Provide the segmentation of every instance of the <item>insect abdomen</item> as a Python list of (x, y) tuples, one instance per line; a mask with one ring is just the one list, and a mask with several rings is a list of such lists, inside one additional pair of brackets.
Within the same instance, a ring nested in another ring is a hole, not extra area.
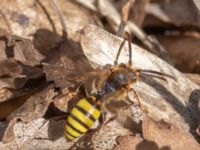
[(65, 128), (65, 137), (69, 140), (73, 140), (76, 138), (80, 137), (81, 135), (86, 133), (94, 123), (94, 122), (98, 120), (101, 114), (99, 106), (96, 102), (96, 98), (92, 96), (88, 98), (84, 98), (80, 100), (79, 100), (75, 107), (72, 109), (70, 114), (67, 118), (67, 120)]

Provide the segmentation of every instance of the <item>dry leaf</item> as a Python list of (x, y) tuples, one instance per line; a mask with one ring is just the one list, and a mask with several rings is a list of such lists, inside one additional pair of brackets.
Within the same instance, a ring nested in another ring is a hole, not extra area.
[[(185, 131), (194, 130), (196, 127), (198, 115), (198, 111), (196, 105), (200, 95), (199, 90), (198, 92), (199, 87), (174, 68), (168, 64), (148, 52), (137, 46), (132, 44), (132, 49), (133, 57), (132, 61), (135, 66), (142, 69), (148, 69), (160, 71), (175, 76), (177, 79), (177, 81), (172, 80), (168, 80), (168, 82), (164, 82), (150, 78), (151, 79), (146, 78), (140, 82), (139, 81), (135, 84), (133, 86), (139, 95), (142, 103), (147, 109), (150, 116), (156, 120), (163, 119), (181, 129)], [(92, 64), (103, 66), (107, 64), (113, 64), (118, 48), (122, 41), (123, 40), (113, 35), (98, 27), (91, 25), (84, 27), (84, 31), (81, 37), (81, 44), (83, 48), (85, 54)], [(128, 46), (126, 45), (122, 50), (119, 60), (119, 62), (128, 63)], [(131, 94), (130, 92), (130, 99), (134, 100)]]
[(193, 0), (194, 3), (200, 12), (200, 2), (197, 0)]
[[(55, 11), (51, 4), (51, 1), (33, 0), (27, 1), (29, 2), (23, 1), (23, 2), (16, 0), (12, 1), (2, 1), (0, 8), (2, 13), (5, 17), (4, 18), (0, 15), (1, 24), (0, 26), (5, 29), (8, 29), (8, 23), (13, 34), (26, 37), (31, 38), (30, 35), (37, 33), (37, 42), (39, 42), (36, 47), (44, 47), (43, 44), (45, 45), (46, 41), (42, 40), (43, 41), (39, 41), (41, 34), (47, 41), (51, 41), (52, 37), (49, 37), (47, 33), (46, 36), (42, 34), (41, 29), (44, 29), (59, 35), (62, 33), (62, 29), (58, 15)], [(73, 1), (67, 0), (56, 0), (57, 4), (59, 8), (60, 8), (64, 15), (65, 21), (67, 25), (67, 29), (68, 37), (75, 41), (79, 41), (79, 34), (76, 32), (86, 25), (90, 23), (97, 24), (100, 22), (94, 13)], [(61, 39), (55, 36), (53, 41), (55, 44), (49, 44), (53, 46), (60, 40)], [(21, 19), (24, 23), (21, 23)]]
[(41, 69), (42, 68), (37, 67), (33, 67), (31, 66), (25, 65), (13, 59), (6, 59), (1, 61), (0, 62), (0, 68), (3, 68), (1, 69), (0, 78), (0, 88), (8, 88), (19, 89), (23, 87), (27, 81), (32, 80), (30, 79), (35, 79), (40, 78), (44, 75)]
[(34, 88), (32, 88), (25, 90), (12, 91), (13, 96), (8, 99), (5, 99), (5, 101), (2, 101), (0, 104), (0, 120), (6, 119), (9, 114), (10, 114), (26, 102), (27, 98), (28, 99), (35, 94), (41, 90), (41, 87)]
[(167, 49), (169, 55), (172, 59), (175, 65), (180, 71), (188, 73), (200, 73), (200, 64), (197, 63), (200, 62), (200, 54), (199, 50), (200, 44), (200, 37), (197, 33), (197, 35), (190, 33), (192, 34), (180, 34), (176, 35), (160, 36), (158, 37), (163, 46)]
[(78, 139), (78, 141), (72, 142), (66, 141), (63, 134), (64, 134), (64, 125), (65, 121), (63, 120), (48, 120), (48, 121), (42, 118), (38, 118), (40, 119), (35, 119), (27, 123), (19, 121), (14, 124), (13, 129), (13, 135), (15, 136), (15, 140), (6, 143), (0, 142), (0, 148), (3, 149), (6, 147), (17, 149), (28, 149), (31, 147), (35, 149), (43, 149), (41, 148), (48, 149), (83, 149), (88, 148), (97, 150), (108, 149), (112, 149), (116, 144), (116, 140), (115, 142), (116, 137), (120, 136), (121, 135), (130, 135), (131, 133), (127, 130), (120, 126), (120, 124), (115, 121), (110, 123), (102, 128), (100, 131), (93, 133), (89, 133)]
[(143, 135), (144, 139), (155, 142), (158, 146), (159, 148), (163, 147), (167, 147), (171, 149), (177, 150), (181, 150), (185, 149), (190, 150), (198, 150), (200, 149), (200, 145), (195, 140), (192, 136), (183, 130), (179, 130), (172, 125), (168, 125), (160, 122), (161, 123), (157, 123), (153, 121), (147, 117), (145, 117), (143, 121)]
[(63, 88), (68, 87), (73, 87), (77, 85), (79, 81), (77, 79), (75, 80), (71, 79), (77, 76), (80, 76), (85, 75), (86, 72), (89, 72), (93, 70), (93, 69), (90, 65), (85, 57), (79, 44), (75, 43), (71, 41), (70, 42), (66, 41), (65, 43), (61, 45), (61, 47), (57, 50), (52, 51), (43, 64), (44, 70), (45, 73), (48, 81), (54, 81), (57, 87)]
[(200, 75), (198, 74), (186, 74), (187, 77), (194, 82), (200, 86)]
[(13, 132), (13, 128), (17, 120), (20, 120), (24, 122), (28, 122), (34, 119), (43, 117), (52, 99), (56, 94), (54, 91), (53, 86), (53, 85), (48, 86), (50, 87), (45, 88), (36, 94), (30, 97), (23, 105), (13, 112), (7, 117), (7, 120), (10, 120), (9, 126), (6, 130), (6, 133), (8, 134), (4, 134), (4, 136), (3, 140), (5, 141), (9, 141), (13, 140), (14, 136), (12, 133)]
[[(144, 140), (140, 137), (128, 136), (122, 136), (117, 138), (117, 142), (120, 143), (113, 149), (116, 150), (132, 150), (136, 149), (138, 144)], [(147, 145), (149, 149), (150, 149), (149, 146), (150, 145)]]
[[(63, 13), (67, 28), (67, 38), (63, 39), (60, 35), (62, 29), (58, 15), (52, 6), (50, 1), (33, 0), (31, 1), (22, 1), (14, 0), (12, 1), (2, 1), (0, 8), (0, 26), (17, 35), (33, 38), (33, 42), (19, 37), (13, 36), (5, 31), (0, 29), (0, 66), (2, 70), (0, 73), (0, 84), (3, 87), (21, 88), (18, 90), (11, 90), (7, 88), (0, 89), (0, 98), (2, 97), (0, 105), (0, 115), (6, 116), (11, 113), (7, 119), (10, 122), (0, 122), (0, 138), (8, 143), (0, 142), (0, 149), (94, 149), (122, 149), (126, 147), (126, 149), (166, 149), (170, 147), (166, 144), (174, 144), (170, 140), (162, 145), (162, 140), (150, 140), (155, 135), (148, 128), (152, 127), (156, 131), (158, 124), (153, 122), (147, 121), (144, 118), (143, 131), (145, 125), (145, 139), (140, 138), (131, 134), (136, 133), (142, 134), (141, 127), (141, 122), (137, 124), (142, 118), (141, 110), (135, 109), (135, 105), (126, 110), (119, 113), (123, 122), (128, 117), (133, 121), (128, 124), (123, 124), (115, 120), (103, 126), (101, 130), (92, 133), (88, 133), (80, 138), (73, 142), (66, 141), (63, 136), (65, 120), (61, 119), (62, 117), (47, 119), (47, 118), (63, 114), (75, 101), (79, 99), (81, 91), (77, 90), (77, 97), (71, 97), (67, 94), (78, 87), (84, 75), (88, 75), (88, 73), (109, 63), (113, 64), (118, 48), (123, 40), (108, 33), (102, 29), (88, 24), (103, 24), (108, 28), (118, 28), (117, 24), (120, 20), (119, 12), (116, 8), (121, 9), (121, 2), (100, 0), (100, 1), (91, 0), (83, 3), (85, 7), (79, 4), (81, 0), (74, 1), (56, 0), (57, 4)], [(199, 105), (200, 95), (199, 86), (172, 67), (155, 56), (132, 44), (133, 50), (133, 61), (136, 67), (155, 70), (167, 73), (176, 77), (178, 82), (168, 79), (167, 82), (151, 78), (144, 78), (133, 85), (138, 93), (142, 103), (143, 108), (146, 108), (150, 117), (156, 120), (162, 119), (172, 124), (170, 130), (168, 125), (157, 130), (164, 136), (177, 133), (183, 140), (187, 136), (189, 144), (198, 145), (194, 139), (188, 132), (192, 132), (194, 137), (195, 131), (198, 135), (199, 125)], [(136, 19), (138, 24), (141, 24), (146, 13), (145, 8), (149, 1), (142, 0), (137, 0), (131, 15), (132, 20), (127, 24), (145, 44), (153, 49), (152, 41), (137, 27), (131, 21)], [(28, 93), (24, 88), (32, 89), (29, 80), (39, 84), (46, 81), (50, 82), (56, 83), (40, 89), (36, 88), (34, 95), (30, 90), (30, 95), (22, 95)], [(128, 48), (125, 46), (120, 57), (120, 61), (127, 63), (128, 55)], [(60, 95), (55, 91), (56, 87), (61, 88), (66, 95)], [(165, 7), (163, 11), (169, 11), (170, 5), (176, 3), (171, 1)], [(81, 47), (79, 43), (80, 37), (78, 30), (82, 29), (84, 25), (88, 25), (81, 32)], [(134, 94), (130, 92), (128, 97), (135, 102), (135, 98)], [(8, 102), (9, 107), (4, 107), (4, 102)], [(192, 12), (186, 12), (188, 15), (183, 17), (187, 18)], [(105, 19), (105, 15), (110, 24), (106, 24)], [(198, 27), (194, 21), (190, 25)], [(46, 78), (41, 78), (44, 71)], [(176, 17), (180, 14), (172, 14)], [(16, 110), (18, 103), (20, 107)], [(132, 115), (127, 116), (130, 111)], [(189, 18), (194, 20), (199, 19), (195, 18)], [(107, 4), (102, 7), (102, 3)], [(178, 22), (181, 26), (182, 22)]]
[(35, 149), (67, 149), (74, 143), (67, 143), (66, 140), (63, 135), (64, 131), (64, 121), (62, 120), (56, 120), (58, 121), (50, 120), (48, 121), (44, 119), (40, 118), (39, 119), (35, 119), (27, 123), (20, 122), (20, 121), (16, 123), (15, 124), (13, 128), (14, 129), (13, 133), (16, 139), (12, 141), (7, 143), (0, 142), (0, 145), (1, 149), (21, 149), (25, 150), (30, 148), (31, 147)]
[(33, 46), (32, 42), (29, 40), (14, 36), (10, 35), (12, 34), (5, 33), (5, 31), (2, 32), (4, 33), (0, 33), (0, 48), (1, 46), (0, 53), (1, 55), (0, 60), (4, 60), (8, 58), (12, 58), (26, 65), (34, 66), (40, 64), (41, 60), (44, 59), (44, 56), (37, 51)]
[[(152, 3), (149, 8), (148, 11), (148, 13), (156, 17), (162, 21), (166, 23), (174, 24), (175, 26), (184, 27), (194, 27), (199, 28), (200, 26), (199, 22), (200, 20), (200, 15), (199, 11), (194, 4), (194, 2), (190, 0), (172, 0), (170, 1), (163, 1), (159, 3)], [(191, 11), (188, 11), (189, 10)]]

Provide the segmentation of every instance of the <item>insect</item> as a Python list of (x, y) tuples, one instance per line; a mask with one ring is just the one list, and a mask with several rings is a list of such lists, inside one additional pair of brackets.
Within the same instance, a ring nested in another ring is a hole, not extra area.
[[(138, 100), (138, 105), (141, 105), (138, 97), (136, 92), (130, 85), (138, 81), (139, 77), (145, 76), (156, 77), (160, 79), (167, 80), (164, 78), (170, 78), (176, 80), (176, 78), (170, 75), (164, 73), (151, 70), (144, 70), (135, 68), (132, 63), (132, 58), (131, 39), (128, 33), (126, 33), (126, 36), (121, 44), (117, 53), (116, 58), (113, 65), (107, 65), (104, 69), (96, 71), (89, 73), (85, 80), (83, 81), (81, 86), (83, 86), (85, 90), (85, 97), (79, 100), (76, 105), (71, 111), (67, 118), (65, 129), (65, 137), (69, 140), (73, 140), (88, 132), (93, 125), (95, 121), (99, 120), (100, 124), (97, 128), (99, 128), (104, 122), (104, 117), (102, 111), (107, 110), (113, 113), (116, 113), (114, 109), (111, 108), (108, 104), (112, 101), (128, 101), (125, 99), (129, 91), (133, 91), (135, 93)], [(122, 63), (118, 64), (118, 59), (120, 55), (123, 46), (126, 41), (128, 41), (129, 51), (129, 60), (127, 64)], [(129, 102), (131, 106), (133, 102)]]

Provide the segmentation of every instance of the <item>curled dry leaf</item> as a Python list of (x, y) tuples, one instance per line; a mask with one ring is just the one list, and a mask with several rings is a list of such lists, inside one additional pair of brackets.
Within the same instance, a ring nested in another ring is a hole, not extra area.
[[(162, 21), (166, 23), (168, 23), (181, 27), (194, 27), (199, 28), (200, 26), (200, 15), (199, 11), (196, 6), (195, 7), (194, 1), (188, 0), (172, 0), (170, 1), (163, 1), (159, 3), (151, 4), (149, 8), (148, 9), (148, 13), (158, 18)], [(189, 10), (191, 11), (188, 11)]]
[(172, 125), (169, 125), (165, 123), (157, 123), (155, 122), (151, 119), (147, 117), (145, 117), (143, 121), (143, 136), (146, 140), (155, 142), (159, 148), (161, 148), (165, 147), (169, 149), (180, 150), (184, 149), (191, 150), (200, 150), (200, 146), (194, 138), (189, 134), (183, 130), (179, 130)]
[(42, 70), (41, 68), (25, 65), (20, 62), (13, 59), (6, 59), (1, 61), (0, 62), (0, 68), (3, 68), (1, 69), (0, 78), (0, 88), (8, 88), (19, 89), (23, 87), (27, 81), (32, 80), (30, 79), (35, 79), (40, 78), (44, 75)]
[(40, 64), (41, 60), (44, 59), (44, 56), (34, 48), (32, 43), (30, 40), (21, 38), (16, 36), (12, 36), (11, 34), (5, 33), (5, 31), (0, 30), (0, 47), (1, 47), (0, 51), (1, 57), (0, 55), (0, 60), (4, 60), (8, 58), (12, 58), (26, 65), (33, 66)]
[(1, 29), (0, 32), (0, 48), (1, 46), (0, 53), (0, 66), (1, 70), (0, 77), (0, 88), (8, 88), (19, 89), (23, 87), (27, 82), (28, 81), (32, 79), (37, 79), (42, 77), (43, 75), (41, 68), (37, 67), (35, 67), (35, 65), (39, 65), (41, 60), (44, 59), (43, 55), (39, 53), (36, 49), (34, 49), (32, 44), (30, 40), (20, 38), (12, 35)]
[[(165, 121), (170, 123), (174, 125), (178, 128), (185, 131), (193, 130), (196, 128), (197, 124), (198, 113), (196, 105), (200, 96), (199, 86), (194, 83), (177, 70), (154, 55), (133, 44), (132, 45), (133, 60), (133, 65), (137, 67), (137, 68), (155, 70), (169, 74), (177, 78), (177, 81), (167, 79), (167, 82), (166, 82), (151, 78), (146, 78), (140, 81), (131, 86), (136, 90), (139, 95), (142, 105), (146, 107), (148, 111), (148, 115), (152, 118), (156, 120), (164, 119)], [(113, 64), (118, 49), (122, 41), (123, 40), (111, 34), (100, 28), (93, 25), (89, 25), (84, 28), (83, 33), (81, 37), (81, 43), (83, 50), (85, 54), (92, 64), (103, 66), (107, 64)], [(120, 55), (119, 62), (128, 63), (128, 45), (125, 45)], [(134, 100), (133, 99), (131, 92), (130, 95), (130, 99)]]

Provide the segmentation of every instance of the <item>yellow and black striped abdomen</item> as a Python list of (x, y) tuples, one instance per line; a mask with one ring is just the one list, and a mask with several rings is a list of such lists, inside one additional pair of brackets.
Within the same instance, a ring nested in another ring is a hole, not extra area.
[(87, 98), (80, 99), (76, 105), (71, 111), (70, 115), (67, 118), (67, 120), (65, 128), (65, 137), (69, 140), (73, 140), (76, 138), (80, 137), (81, 135), (86, 133), (94, 123), (94, 122), (98, 120), (101, 114), (99, 104), (96, 103), (96, 98), (92, 96), (90, 96), (90, 97), (86, 99)]

